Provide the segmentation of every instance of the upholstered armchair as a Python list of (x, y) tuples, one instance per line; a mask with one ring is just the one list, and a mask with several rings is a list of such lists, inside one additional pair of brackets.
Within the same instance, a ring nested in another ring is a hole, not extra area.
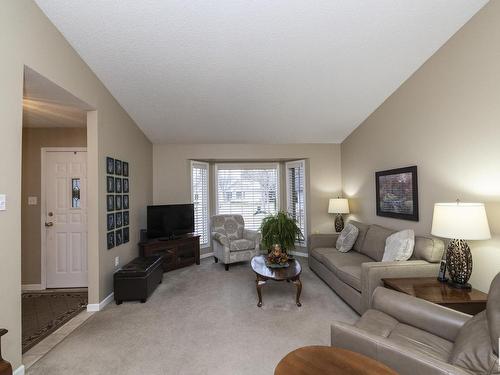
[(331, 325), (332, 345), (362, 353), (387, 365), (402, 375), (462, 375), (483, 374), (487, 375), (500, 374), (498, 351), (500, 332), (500, 274), (497, 274), (491, 285), (486, 310), (473, 317), (430, 302), (380, 287), (375, 290), (370, 307), (353, 326), (339, 321)]
[(261, 238), (259, 232), (245, 229), (244, 224), (244, 220), (241, 215), (231, 214), (229, 215), (216, 215), (212, 217), (211, 224), (212, 239), (215, 262), (221, 261), (225, 266), (227, 272), (229, 269), (229, 264), (249, 260), (253, 257), (260, 254), (260, 242)]

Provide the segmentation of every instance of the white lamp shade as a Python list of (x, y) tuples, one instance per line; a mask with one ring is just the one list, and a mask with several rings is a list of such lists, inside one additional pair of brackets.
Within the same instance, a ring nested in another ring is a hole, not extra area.
[(349, 209), (348, 200), (344, 198), (338, 198), (334, 199), (330, 199), (329, 202), (328, 213), (336, 213), (345, 214), (349, 213)]
[(432, 227), (432, 234), (439, 237), (454, 239), (473, 240), (485, 240), (491, 238), (491, 236), (484, 204), (480, 203), (458, 203), (436, 203), (434, 209)]

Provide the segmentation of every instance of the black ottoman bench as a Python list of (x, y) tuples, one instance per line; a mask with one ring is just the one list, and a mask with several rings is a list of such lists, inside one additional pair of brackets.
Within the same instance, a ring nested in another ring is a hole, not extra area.
[(136, 258), (127, 264), (121, 269), (114, 273), (114, 298), (117, 305), (121, 304), (123, 301), (138, 300), (145, 304), (147, 299), (162, 281), (163, 273), (162, 264), (163, 256), (152, 256), (150, 257), (140, 257)]

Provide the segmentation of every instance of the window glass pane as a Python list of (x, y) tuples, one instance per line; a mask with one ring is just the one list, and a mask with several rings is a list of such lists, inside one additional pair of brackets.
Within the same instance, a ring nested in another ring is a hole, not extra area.
[(200, 245), (206, 245), (209, 241), (209, 233), (208, 222), (209, 218), (208, 177), (208, 163), (194, 162), (193, 161), (191, 171), (191, 181), (192, 201), (194, 205), (195, 221), (195, 233), (200, 236)]
[(80, 178), (74, 178), (71, 180), (72, 190), (72, 198), (71, 207), (74, 208), (80, 208)]
[(287, 175), (287, 210), (296, 221), (303, 234), (304, 238), (298, 245), (305, 246), (307, 241), (305, 239), (307, 235), (306, 230), (306, 205), (305, 165), (304, 161), (299, 161), (297, 162), (292, 162), (286, 163)]
[(271, 214), (277, 213), (279, 206), (278, 191), (279, 187), (278, 180), (278, 164), (263, 166), (255, 163), (255, 165), (248, 165), (242, 166), (221, 164), (217, 166), (217, 179), (216, 183), (217, 205), (217, 214), (241, 214), (244, 219), (246, 229), (259, 230), (263, 218)]

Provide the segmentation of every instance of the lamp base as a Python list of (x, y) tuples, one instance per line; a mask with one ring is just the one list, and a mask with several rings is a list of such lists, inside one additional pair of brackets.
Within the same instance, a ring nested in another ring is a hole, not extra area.
[(458, 239), (454, 239), (449, 242), (446, 254), (446, 263), (450, 279), (450, 285), (455, 288), (466, 289), (470, 289), (470, 284), (468, 284), (472, 271), (472, 257), (470, 249), (466, 241)]
[(335, 217), (335, 230), (338, 234), (339, 233), (344, 229), (344, 223), (343, 219), (342, 214), (337, 214)]
[(450, 287), (458, 289), (471, 290), (472, 288), (471, 284), (469, 283), (462, 284), (456, 283), (449, 279), (448, 284)]

